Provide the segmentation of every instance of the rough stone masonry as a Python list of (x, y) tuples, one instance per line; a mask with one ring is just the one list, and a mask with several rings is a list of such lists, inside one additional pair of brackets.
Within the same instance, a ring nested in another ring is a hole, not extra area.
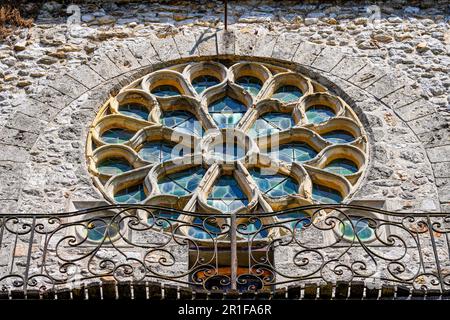
[[(391, 210), (408, 211), (450, 211), (450, 157), (449, 112), (450, 62), (449, 6), (447, 1), (414, 2), (398, 0), (380, 3), (378, 7), (369, 2), (318, 2), (232, 1), (229, 5), (228, 32), (224, 32), (222, 1), (84, 1), (73, 7), (53, 1), (43, 3), (33, 26), (27, 29), (18, 29), (0, 44), (0, 212), (44, 212), (68, 210), (74, 200), (102, 200), (87, 174), (84, 151), (87, 129), (98, 109), (110, 93), (137, 77), (166, 62), (183, 58), (229, 54), (291, 61), (302, 66), (342, 92), (361, 117), (370, 135), (371, 159), (365, 179), (354, 199), (389, 199)], [(31, 11), (36, 4), (29, 3), (27, 8)]]

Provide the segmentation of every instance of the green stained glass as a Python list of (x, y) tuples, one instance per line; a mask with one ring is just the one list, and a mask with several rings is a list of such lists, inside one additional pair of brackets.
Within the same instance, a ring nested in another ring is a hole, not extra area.
[(264, 227), (261, 221), (262, 220), (257, 219), (254, 221), (241, 222), (238, 227), (238, 232), (239, 236), (243, 236), (244, 238), (251, 239), (255, 239), (266, 238), (268, 235), (268, 229), (264, 229)]
[(272, 96), (273, 99), (277, 99), (281, 101), (286, 103), (293, 102), (299, 99), (303, 94), (299, 88), (295, 86), (290, 85), (286, 85), (286, 86), (279, 87)]
[(259, 169), (253, 169), (249, 171), (261, 191), (270, 197), (276, 198), (298, 193), (299, 185), (290, 177), (279, 174), (267, 172), (263, 170)]
[(175, 158), (183, 156), (186, 151), (187, 150), (181, 149), (174, 151), (174, 146), (166, 142), (162, 141), (158, 141), (154, 142), (148, 142), (144, 143), (142, 147), (138, 153), (144, 160), (151, 162), (155, 162), (157, 163), (166, 161)]
[(182, 171), (164, 176), (158, 183), (159, 189), (162, 194), (168, 194), (178, 196), (184, 196), (189, 194), (193, 192), (198, 186), (201, 180), (205, 173), (205, 170), (201, 167), (199, 168), (194, 168), (184, 171)]
[(241, 86), (253, 96), (257, 95), (261, 89), (263, 84), (262, 81), (255, 77), (249, 76), (242, 76), (244, 77), (239, 77), (235, 82), (239, 85)]
[(114, 197), (115, 201), (119, 203), (126, 203), (133, 204), (142, 202), (146, 197), (146, 196), (143, 184), (138, 184), (133, 186), (125, 188), (116, 193)]
[(268, 135), (284, 130), (288, 129), (294, 126), (295, 124), (290, 114), (274, 112), (270, 113), (267, 113), (258, 118), (250, 129), (248, 134), (252, 137), (255, 137), (264, 135)]
[(340, 223), (340, 231), (343, 236), (347, 239), (352, 241), (357, 240), (356, 236), (362, 241), (367, 241), (372, 239), (375, 235), (374, 229), (370, 227), (368, 220), (361, 217), (352, 216), (354, 217), (350, 217), (350, 221), (347, 219)]
[(220, 128), (230, 128), (235, 126), (240, 120), (243, 116), (247, 110), (244, 104), (230, 97), (227, 96), (214, 102), (208, 106), (209, 113), (210, 113), (214, 120)]
[(221, 176), (215, 184), (212, 189), (208, 197), (207, 203), (223, 212), (231, 212), (247, 205), (248, 203), (248, 198), (243, 192), (236, 180), (231, 176)]
[(180, 95), (181, 94), (179, 90), (175, 87), (170, 85), (162, 85), (156, 87), (151, 91), (152, 93), (153, 94), (160, 97), (164, 97)]
[(200, 123), (195, 116), (191, 113), (187, 111), (168, 111), (162, 113), (161, 118), (161, 124), (168, 127), (172, 128), (176, 131), (184, 132), (184, 133), (197, 135), (198, 136), (202, 136), (204, 131)]
[(197, 93), (200, 93), (209, 88), (221, 82), (214, 76), (204, 75), (202, 75), (192, 80), (192, 84)]
[(357, 172), (358, 168), (356, 164), (352, 161), (347, 159), (336, 159), (332, 161), (323, 169), (325, 170), (334, 173), (342, 175), (349, 175)]
[(144, 106), (137, 104), (127, 104), (119, 106), (119, 112), (125, 115), (138, 119), (147, 120), (149, 115), (149, 113), (148, 109)]
[(309, 160), (315, 157), (318, 153), (311, 147), (305, 143), (291, 143), (289, 144), (281, 145), (278, 150), (269, 151), (269, 155), (272, 157), (289, 163), (298, 161), (301, 162)]
[(110, 158), (100, 162), (97, 166), (98, 171), (103, 174), (108, 175), (116, 175), (133, 169), (133, 168), (125, 159), (121, 158)]
[(340, 203), (343, 199), (341, 194), (336, 190), (322, 185), (314, 184), (313, 185), (312, 196), (313, 200), (314, 200), (319, 203), (330, 204)]
[(355, 138), (349, 133), (345, 131), (341, 130), (335, 130), (337, 131), (332, 131), (321, 135), (326, 140), (332, 143), (337, 144), (348, 143), (354, 141)]
[(310, 107), (306, 110), (306, 114), (307, 118), (310, 123), (316, 123), (314, 124), (320, 123), (326, 121), (335, 116), (334, 110), (331, 108), (327, 106), (321, 105), (315, 105)]
[(101, 135), (101, 139), (106, 143), (115, 144), (119, 144), (124, 143), (131, 139), (134, 135), (136, 133), (125, 129), (118, 128), (114, 128), (106, 131)]
[(88, 225), (87, 232), (87, 236), (89, 240), (98, 242), (104, 240), (104, 239), (108, 241), (112, 239), (118, 235), (120, 230), (119, 224), (115, 221), (111, 222), (111, 219), (107, 218), (103, 218), (105, 219), (100, 219), (91, 221)]

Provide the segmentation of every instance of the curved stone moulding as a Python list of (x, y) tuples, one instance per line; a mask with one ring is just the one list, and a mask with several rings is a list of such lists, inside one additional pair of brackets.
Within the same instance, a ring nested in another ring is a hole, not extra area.
[(275, 93), (277, 89), (281, 88), (283, 86), (293, 86), (298, 87), (301, 91), (303, 96), (309, 94), (313, 93), (313, 88), (310, 80), (305, 78), (305, 77), (293, 72), (284, 72), (286, 73), (281, 73), (274, 76), (266, 82), (261, 90), (261, 99), (267, 99), (271, 97)]
[[(176, 71), (170, 70), (160, 70), (152, 73), (144, 77), (141, 84), (143, 90), (151, 93), (153, 89), (157, 87), (167, 85), (175, 87), (179, 91), (178, 95), (182, 95), (195, 96), (196, 94), (195, 90), (189, 82), (187, 82), (183, 75)], [(167, 97), (157, 97), (157, 100), (163, 99), (167, 99)]]
[[(227, 215), (233, 213), (244, 213), (250, 217), (262, 212), (271, 212), (316, 203), (316, 199), (348, 201), (357, 188), (367, 165), (368, 141), (362, 125), (356, 114), (345, 101), (321, 84), (293, 70), (272, 64), (246, 60), (234, 63), (214, 61), (196, 61), (173, 65), (150, 73), (130, 83), (101, 107), (90, 129), (86, 150), (89, 168), (95, 183), (109, 201), (115, 203), (115, 194), (125, 188), (140, 184), (139, 188), (130, 188), (131, 192), (140, 191), (130, 200), (146, 204), (159, 204), (187, 212), (222, 213), (216, 198), (208, 198), (216, 183), (223, 176), (232, 177), (235, 181), (220, 182), (237, 184), (239, 198), (225, 202)], [(100, 162), (116, 158), (126, 160), (133, 169), (119, 167), (122, 163), (112, 164), (111, 175), (99, 173), (97, 166)], [(312, 124), (308, 119), (306, 111), (313, 105), (325, 106), (333, 110)], [(191, 172), (198, 176), (191, 181), (194, 186), (181, 191), (171, 185), (173, 177), (187, 178)], [(281, 192), (269, 193), (262, 185), (268, 182), (272, 186), (277, 181), (287, 181), (288, 185), (279, 186)], [(120, 128), (130, 131), (135, 135), (112, 132), (106, 144), (101, 135), (110, 128)], [(261, 178), (259, 172), (268, 168), (278, 173), (271, 178)], [(173, 225), (192, 222), (188, 213), (181, 215)], [(139, 152), (145, 143), (160, 142), (149, 146), (148, 156)], [(189, 171), (185, 174), (170, 176), (200, 166), (206, 171)], [(221, 101), (219, 107), (212, 110), (211, 105), (225, 97), (234, 99)], [(228, 226), (228, 217), (216, 222), (220, 226)], [(175, 88), (163, 87), (161, 93), (151, 93), (158, 86), (171, 86)], [(276, 155), (277, 146), (288, 156)], [(128, 171), (117, 174), (114, 165)], [(281, 90), (281, 95), (276, 91), (285, 85), (295, 87)], [(140, 106), (145, 107), (149, 113), (147, 119), (139, 119), (147, 114)], [(337, 192), (328, 199), (324, 198), (327, 192)], [(137, 105), (136, 118), (131, 111), (133, 105)], [(327, 169), (330, 162), (342, 159), (342, 163), (335, 163)], [(258, 170), (258, 180), (252, 176), (254, 169)], [(273, 217), (266, 222), (284, 222)], [(221, 234), (217, 239), (226, 239), (226, 234)], [(118, 199), (129, 199), (121, 193)], [(281, 232), (274, 230), (268, 236)], [(332, 131), (333, 137), (325, 137)], [(194, 130), (193, 123), (200, 125)], [(282, 180), (284, 175), (291, 180)], [(318, 191), (317, 185), (325, 188)], [(179, 232), (188, 237), (188, 232)], [(310, 215), (315, 212), (306, 210)]]
[(353, 161), (356, 165), (358, 169), (357, 172), (351, 174), (345, 175), (345, 178), (349, 180), (351, 184), (355, 184), (363, 172), (364, 167), (366, 163), (366, 157), (364, 153), (358, 148), (354, 146), (350, 145), (330, 145), (322, 150), (317, 157), (309, 161), (306, 161), (305, 164), (312, 165), (318, 168), (323, 169), (331, 162), (338, 159), (343, 159)]

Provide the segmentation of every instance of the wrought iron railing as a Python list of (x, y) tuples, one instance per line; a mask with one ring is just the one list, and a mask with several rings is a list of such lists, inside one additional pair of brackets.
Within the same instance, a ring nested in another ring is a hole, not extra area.
[(0, 215), (0, 291), (38, 289), (43, 291), (60, 287), (77, 287), (92, 282), (106, 281), (123, 282), (157, 281), (205, 289), (272, 290), (290, 285), (299, 285), (362, 281), (375, 287), (385, 284), (406, 286), (413, 289), (446, 291), (450, 289), (450, 213), (394, 213), (367, 207), (348, 205), (312, 205), (271, 213), (237, 214), (203, 214), (145, 205), (113, 205), (67, 213), (32, 215)]

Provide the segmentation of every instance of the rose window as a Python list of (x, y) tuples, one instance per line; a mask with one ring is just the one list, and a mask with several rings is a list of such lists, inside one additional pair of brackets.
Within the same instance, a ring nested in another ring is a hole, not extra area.
[[(96, 185), (111, 203), (143, 204), (156, 205), (187, 211), (215, 214), (271, 212), (303, 205), (318, 203), (332, 204), (346, 201), (355, 190), (366, 166), (367, 140), (360, 121), (351, 107), (331, 90), (301, 74), (283, 67), (262, 63), (243, 61), (238, 63), (198, 62), (180, 64), (150, 73), (128, 85), (103, 105), (93, 123), (88, 137), (87, 154), (89, 169)], [(221, 221), (195, 218), (205, 229), (192, 228), (184, 232), (190, 236), (205, 240), (212, 234), (221, 237)], [(166, 222), (158, 224), (159, 229), (169, 228), (171, 219), (186, 221), (190, 216), (182, 217), (171, 212), (159, 212)], [(309, 213), (301, 211), (296, 214), (300, 218)], [(248, 230), (259, 227), (249, 222)], [(149, 217), (148, 223), (154, 223), (155, 217)]]

